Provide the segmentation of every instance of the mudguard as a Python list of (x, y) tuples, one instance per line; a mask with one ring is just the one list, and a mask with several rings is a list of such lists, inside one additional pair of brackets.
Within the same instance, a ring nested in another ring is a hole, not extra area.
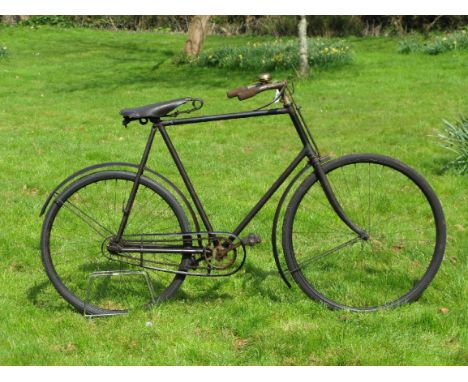
[[(61, 190), (65, 188), (75, 179), (80, 176), (95, 170), (104, 168), (115, 167), (128, 167), (134, 169), (138, 169), (139, 165), (126, 162), (105, 162), (86, 167), (72, 174), (66, 178), (55, 187), (48, 196), (40, 212), (40, 217), (44, 214), (53, 198), (57, 196)], [(190, 214), (196, 231), (200, 231), (200, 226), (196, 215), (192, 206), (187, 198), (177, 186), (166, 177), (149, 168), (145, 167), (143, 171), (147, 174), (150, 174), (156, 177), (167, 185), (169, 189), (175, 192), (180, 198)]]
[(286, 275), (281, 266), (277, 244), (277, 228), (278, 222), (282, 208), (291, 190), (296, 183), (302, 176), (306, 171), (312, 169), (312, 164), (308, 163), (299, 171), (290, 182), (284, 191), (278, 203), (275, 213), (272, 228), (271, 240), (274, 259), (280, 275), (282, 279), (290, 289), (291, 285), (286, 276)]

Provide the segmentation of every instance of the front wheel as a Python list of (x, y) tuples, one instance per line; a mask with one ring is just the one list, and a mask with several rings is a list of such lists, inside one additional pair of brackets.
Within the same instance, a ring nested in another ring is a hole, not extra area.
[(298, 188), (288, 205), (284, 219), (282, 243), (289, 272), (302, 290), (311, 298), (322, 302), (331, 308), (358, 311), (373, 311), (417, 300), (434, 277), (442, 261), (446, 239), (446, 229), (444, 216), (439, 200), (430, 186), (417, 172), (401, 162), (391, 158), (374, 154), (357, 154), (341, 157), (323, 166), (336, 197), (347, 216), (358, 226), (367, 232), (369, 238), (361, 238), (344, 224), (330, 206), (315, 174), (311, 174)]

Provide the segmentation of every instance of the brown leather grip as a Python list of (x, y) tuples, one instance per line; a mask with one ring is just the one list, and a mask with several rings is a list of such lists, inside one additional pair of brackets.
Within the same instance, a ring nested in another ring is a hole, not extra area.
[(259, 93), (259, 88), (255, 86), (254, 87), (248, 88), (238, 94), (238, 99), (240, 100), (244, 100), (250, 98), (254, 96)]
[(244, 86), (242, 87), (236, 88), (231, 90), (227, 92), (227, 96), (228, 98), (232, 98), (238, 96), (238, 94), (248, 89), (248, 87)]

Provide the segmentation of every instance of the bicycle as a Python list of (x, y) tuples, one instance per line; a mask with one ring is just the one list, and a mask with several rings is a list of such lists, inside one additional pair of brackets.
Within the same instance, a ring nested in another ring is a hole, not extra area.
[[(269, 90), (276, 91), (273, 101), (255, 110), (206, 116), (175, 118), (182, 113), (191, 113), (203, 107), (202, 99), (188, 97), (120, 111), (125, 126), (136, 120), (144, 125), (151, 122), (151, 129), (140, 163), (109, 162), (91, 166), (74, 173), (59, 184), (49, 195), (41, 211), (41, 215), (46, 212), (41, 235), (42, 260), (48, 277), (59, 294), (78, 311), (84, 311), (86, 276), (89, 272), (113, 269), (117, 266), (157, 271), (158, 279), (153, 281), (158, 301), (164, 301), (173, 296), (187, 276), (218, 277), (234, 275), (244, 265), (247, 247), (261, 242), (259, 235), (251, 234), (241, 239), (240, 234), (276, 191), (289, 179), (277, 206), (272, 225), (272, 250), (279, 275), (290, 288), (291, 277), (306, 295), (330, 308), (357, 311), (374, 311), (397, 306), (417, 300), (437, 273), (445, 251), (446, 231), (444, 215), (438, 198), (426, 180), (414, 170), (398, 160), (378, 154), (350, 154), (333, 160), (322, 156), (286, 81), (273, 82), (270, 75), (264, 73), (257, 83), (231, 90), (226, 95), (243, 100)], [(166, 129), (178, 125), (288, 114), (303, 146), (295, 158), (232, 232), (215, 231)], [(160, 133), (186, 187), (191, 200), (169, 179), (146, 166), (156, 132)], [(102, 299), (86, 308), (95, 315), (125, 312)], [(284, 211), (281, 242), (286, 266), (280, 260), (277, 237), (280, 212)], [(188, 110), (179, 107), (191, 104)], [(301, 163), (302, 168), (291, 176)]]

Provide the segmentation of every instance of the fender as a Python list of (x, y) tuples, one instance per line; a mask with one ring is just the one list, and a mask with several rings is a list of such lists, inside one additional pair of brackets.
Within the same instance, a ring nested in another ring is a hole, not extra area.
[(288, 185), (284, 191), (278, 203), (275, 213), (272, 227), (272, 231), (271, 238), (273, 254), (276, 266), (281, 277), (288, 287), (291, 288), (291, 284), (286, 277), (286, 275), (281, 266), (277, 244), (277, 227), (280, 214), (284, 203), (287, 197), (294, 185), (301, 177), (307, 170), (312, 169), (312, 165), (308, 162), (294, 177)]
[[(126, 162), (105, 162), (86, 167), (76, 172), (69, 176), (56, 186), (48, 196), (40, 212), (40, 217), (44, 214), (49, 204), (54, 197), (58, 195), (60, 190), (66, 187), (71, 181), (80, 176), (94, 170), (109, 167), (130, 167), (135, 169), (139, 169), (139, 165)], [(187, 198), (177, 186), (167, 178), (161, 174), (149, 168), (145, 167), (143, 171), (148, 172), (161, 180), (180, 197), (183, 202), (190, 213), (196, 232), (200, 231), (200, 226), (196, 215), (192, 206)]]

